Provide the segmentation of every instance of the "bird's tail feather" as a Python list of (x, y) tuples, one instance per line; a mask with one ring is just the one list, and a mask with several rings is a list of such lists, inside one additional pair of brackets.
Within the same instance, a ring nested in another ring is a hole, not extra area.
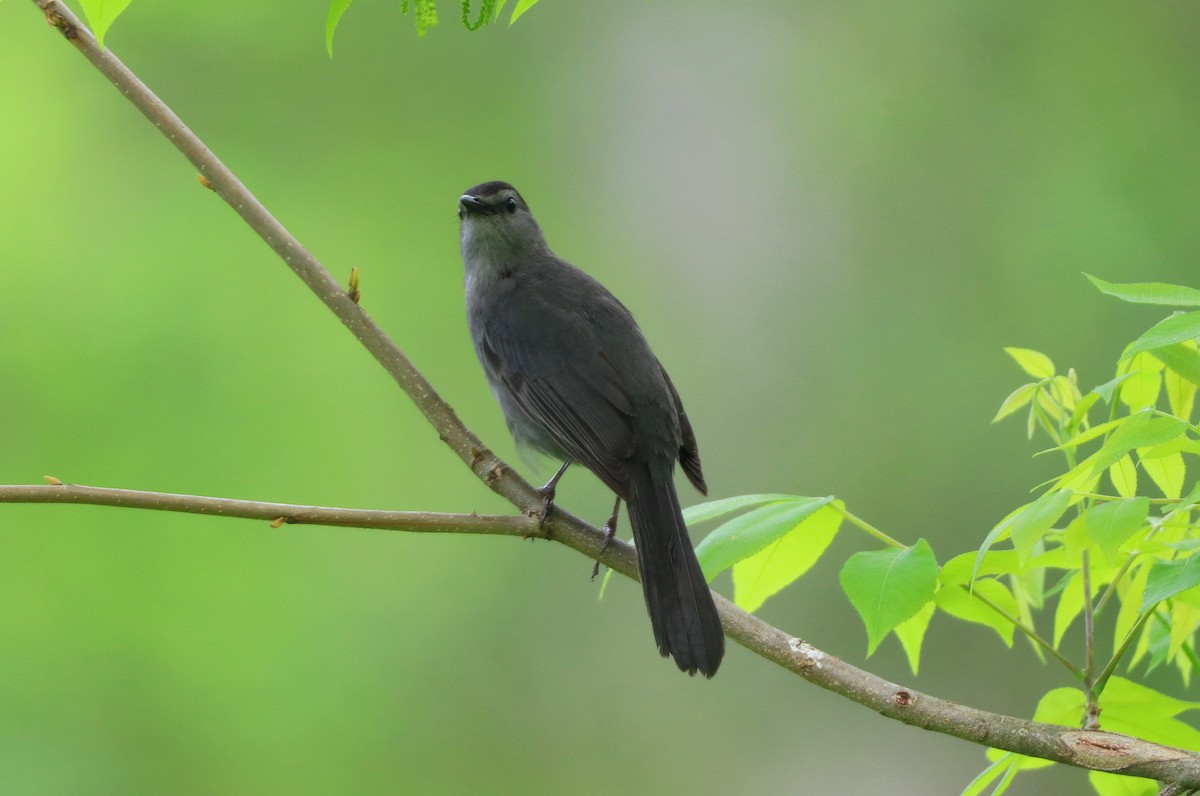
[(681, 670), (710, 677), (716, 672), (724, 653), (724, 636), (718, 612), (687, 533), (675, 488), (670, 476), (656, 478), (651, 467), (645, 466), (634, 476), (628, 508), (638, 554), (639, 569), (645, 600), (660, 653), (664, 656), (671, 655)]

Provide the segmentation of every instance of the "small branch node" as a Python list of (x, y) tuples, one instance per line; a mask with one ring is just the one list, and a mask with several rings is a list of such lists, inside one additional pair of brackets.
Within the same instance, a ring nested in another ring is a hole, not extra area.
[(46, 482), (51, 485), (56, 486), (64, 486), (63, 482), (59, 479), (53, 476), (49, 475), (44, 475), (43, 477)]
[(814, 668), (821, 669), (827, 654), (799, 638), (793, 637), (788, 642), (789, 648), (799, 657), (802, 668), (809, 669)]
[(202, 173), (197, 173), (196, 177), (201, 186), (211, 191), (215, 192), (215, 188), (207, 177)]
[(52, 7), (53, 3), (46, 3), (41, 5), (47, 24), (57, 29), (66, 39), (75, 39), (77, 35), (74, 25)]

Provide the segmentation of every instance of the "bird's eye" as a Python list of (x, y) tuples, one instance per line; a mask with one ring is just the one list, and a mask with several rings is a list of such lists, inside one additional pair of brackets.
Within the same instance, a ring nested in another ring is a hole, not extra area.
[(516, 212), (517, 206), (517, 202), (515, 198), (509, 197), (505, 202), (505, 207), (508, 213), (512, 214)]

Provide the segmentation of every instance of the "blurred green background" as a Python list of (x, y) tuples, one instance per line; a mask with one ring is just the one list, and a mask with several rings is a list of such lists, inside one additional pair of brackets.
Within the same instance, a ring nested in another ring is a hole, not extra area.
[[(1091, 386), (1106, 380), (1121, 346), (1163, 313), (1102, 298), (1080, 275), (1199, 284), (1200, 86), (1199, 6), (1189, 3), (908, 2), (544, 1), (512, 28), (461, 29), (457, 3), (441, 3), (442, 25), (420, 40), (393, 0), (357, 0), (341, 22), (333, 61), (323, 51), (323, 3), (135, 3), (110, 32), (107, 44), (164, 98), (338, 277), (363, 269), (363, 303), (475, 430), (504, 457), (513, 450), (465, 334), (455, 203), (463, 188), (488, 179), (508, 179), (522, 189), (558, 252), (598, 276), (634, 310), (684, 397), (699, 438), (713, 497), (770, 491), (838, 497), (899, 539), (929, 538), (941, 560), (968, 549), (1058, 463), (1033, 459), (1019, 421), (987, 422), (1021, 375), (1000, 351), (1005, 344), (1040, 348)], [(978, 747), (898, 725), (806, 684), (734, 645), (714, 682), (691, 680), (657, 657), (637, 586), (615, 579), (601, 603), (586, 560), (561, 546), (501, 539), (309, 528), (89, 507), (1, 505), (0, 519), (0, 793), (955, 793), (984, 765)], [(70, 482), (303, 503), (449, 511), (508, 511), (458, 463), (374, 362), (146, 121), (24, 2), (0, 3), (0, 482), (32, 484), (48, 473)], [(1045, 689), (1070, 683), (1020, 644), (1010, 653), (985, 629), (938, 617), (915, 678), (892, 638), (865, 665), (885, 677), (988, 709), (1027, 715)], [(815, 572), (762, 607), (764, 618), (851, 662), (862, 663), (866, 634), (836, 585), (839, 562), (871, 540), (847, 529)], [(610, 502), (587, 472), (571, 472), (559, 493), (567, 508), (600, 521)], [(1015, 793), (1080, 790), (1083, 774), (1058, 769), (1031, 775)]]

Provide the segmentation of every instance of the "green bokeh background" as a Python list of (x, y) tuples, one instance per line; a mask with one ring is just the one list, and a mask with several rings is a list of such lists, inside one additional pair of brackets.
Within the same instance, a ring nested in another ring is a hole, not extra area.
[[(931, 2), (916, 4), (544, 0), (515, 26), (464, 32), (455, 3), (442, 3), (442, 25), (420, 40), (392, 0), (358, 0), (343, 18), (332, 62), (322, 44), (325, 3), (141, 2), (112, 29), (107, 43), (175, 109), (337, 276), (362, 268), (364, 305), (479, 434), (507, 458), (513, 450), (469, 345), (463, 315), (454, 200), (468, 185), (505, 178), (523, 190), (557, 251), (601, 278), (633, 309), (687, 401), (715, 498), (757, 491), (836, 495), (897, 538), (929, 538), (941, 560), (970, 548), (1057, 463), (1031, 459), (1018, 421), (989, 426), (990, 415), (1021, 377), (1000, 347), (1038, 347), (1091, 385), (1107, 380), (1122, 344), (1163, 314), (1100, 297), (1079, 275), (1198, 284), (1200, 166), (1200, 7), (1190, 3)], [(601, 603), (586, 560), (558, 545), (500, 539), (308, 528), (89, 507), (0, 505), (0, 793), (956, 793), (984, 764), (979, 748), (893, 723), (806, 684), (734, 645), (714, 682), (687, 679), (657, 657), (636, 585), (615, 579)], [(483, 512), (509, 510), (467, 473), (363, 349), (215, 196), (197, 186), (191, 166), (22, 0), (0, 3), (0, 483), (37, 483), (45, 473), (78, 483), (328, 505)], [(892, 638), (866, 664), (881, 675), (988, 709), (1028, 715), (1041, 692), (1068, 682), (1021, 646), (1007, 652), (987, 630), (938, 617), (916, 678)], [(871, 541), (847, 529), (815, 572), (762, 607), (762, 616), (832, 653), (861, 664), (866, 636), (835, 581), (839, 561)], [(559, 495), (568, 509), (601, 520), (609, 497), (588, 473), (571, 472)], [(1059, 769), (1032, 775), (1016, 793), (1078, 791), (1083, 775)]]

